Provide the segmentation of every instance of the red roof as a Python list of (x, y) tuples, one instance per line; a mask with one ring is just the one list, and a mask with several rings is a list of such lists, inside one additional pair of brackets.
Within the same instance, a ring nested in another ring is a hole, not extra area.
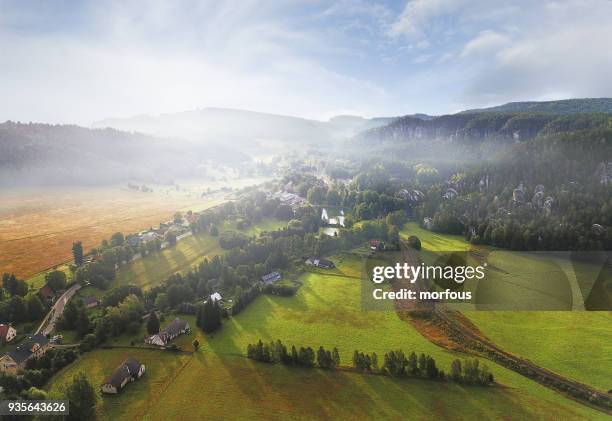
[(52, 298), (54, 295), (55, 294), (53, 290), (47, 285), (44, 286), (44, 287), (39, 290), (40, 295), (47, 299)]
[(4, 324), (0, 324), (0, 338), (6, 338), (8, 332), (9, 326), (9, 325)]

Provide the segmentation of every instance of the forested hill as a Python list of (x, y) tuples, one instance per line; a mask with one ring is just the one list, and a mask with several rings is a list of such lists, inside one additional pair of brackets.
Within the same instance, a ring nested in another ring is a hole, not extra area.
[(385, 126), (365, 131), (356, 136), (355, 141), (359, 144), (366, 145), (390, 143), (396, 144), (407, 143), (411, 141), (425, 141), (430, 144), (434, 141), (447, 141), (463, 143), (479, 143), (483, 141), (495, 141), (499, 143), (510, 143), (522, 141), (545, 135), (561, 133), (612, 127), (612, 114), (599, 113), (583, 114), (569, 114), (563, 115), (539, 113), (521, 113), (484, 112), (480, 113), (462, 113), (450, 115), (445, 115), (426, 120), (409, 116), (402, 117)]
[(576, 99), (571, 99), (551, 101), (536, 101), (512, 102), (502, 105), (487, 108), (467, 110), (460, 113), (471, 113), (494, 112), (514, 113), (518, 112), (539, 113), (564, 114), (589, 113), (612, 113), (612, 98), (580, 98)]
[(174, 139), (163, 139), (140, 134), (133, 134), (110, 129), (89, 129), (72, 125), (26, 124), (7, 122), (0, 125), (0, 185), (8, 186), (19, 185), (64, 184), (105, 184), (134, 179), (153, 182), (165, 182), (181, 176), (190, 176), (206, 160), (211, 160), (227, 162), (231, 160), (237, 163), (247, 158), (244, 155), (222, 146), (210, 147), (191, 145), (189, 153), (185, 152), (183, 144)]

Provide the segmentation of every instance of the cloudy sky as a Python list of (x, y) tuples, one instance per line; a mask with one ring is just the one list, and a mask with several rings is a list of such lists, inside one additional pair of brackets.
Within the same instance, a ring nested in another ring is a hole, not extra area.
[(367, 1), (363, 0), (325, 1), (242, 0), (234, 1), (19, 1), (0, 0), (0, 120), (75, 123), (85, 125), (103, 118), (174, 112), (212, 106), (230, 107), (324, 119), (342, 112), (374, 117), (419, 112), (438, 114), (511, 101), (612, 96), (612, 0), (523, 1), (457, 0)]

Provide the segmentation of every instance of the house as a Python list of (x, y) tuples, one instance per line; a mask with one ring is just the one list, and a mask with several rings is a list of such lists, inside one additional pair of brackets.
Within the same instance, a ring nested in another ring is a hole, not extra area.
[(128, 382), (131, 382), (137, 380), (145, 374), (145, 365), (139, 362), (132, 357), (128, 357), (125, 361), (121, 363), (109, 378), (107, 378), (101, 386), (101, 392), (109, 394), (115, 394), (122, 390)]
[(385, 243), (379, 240), (370, 240), (368, 243), (371, 250), (377, 251), (384, 250), (385, 248)]
[(98, 299), (92, 296), (86, 296), (81, 298), (87, 308), (94, 308), (98, 306), (100, 304), (99, 303)]
[(133, 247), (138, 246), (141, 242), (142, 241), (140, 236), (139, 235), (131, 234), (127, 236), (126, 240), (128, 244), (129, 245)]
[(296, 194), (287, 192), (281, 192), (283, 193), (278, 193), (273, 196), (274, 198), (278, 198), (283, 205), (289, 205), (294, 209), (303, 205), (306, 203), (306, 199)]
[(55, 292), (49, 285), (45, 284), (44, 287), (39, 290), (39, 294), (43, 299), (47, 301), (51, 301), (53, 300), (55, 296)]
[(264, 284), (272, 284), (278, 281), (282, 278), (282, 277), (280, 273), (281, 272), (275, 271), (261, 277), (262, 280)]
[(186, 334), (190, 333), (190, 327), (187, 321), (176, 318), (171, 322), (162, 330), (158, 333), (150, 336), (145, 339), (145, 343), (154, 345), (163, 346), (167, 345), (171, 341), (182, 334)]
[(320, 268), (327, 269), (331, 269), (335, 267), (334, 263), (331, 261), (326, 259), (316, 258), (307, 258), (305, 262), (306, 265), (313, 266)]
[(5, 343), (7, 343), (14, 339), (16, 335), (16, 329), (11, 326), (7, 324), (0, 324), (0, 344)]
[(216, 292), (210, 296), (210, 299), (214, 302), (220, 302), (222, 301), (222, 297), (220, 293)]
[(48, 338), (40, 333), (35, 335), (29, 335), (23, 343), (16, 347), (14, 351), (9, 352), (0, 358), (0, 371), (6, 372), (14, 374), (20, 369), (24, 369), (28, 360), (35, 358), (36, 359), (40, 358), (46, 352), (50, 345)]
[(158, 236), (156, 232), (152, 230), (153, 231), (149, 231), (143, 232), (139, 234), (141, 242), (147, 242), (155, 240)]

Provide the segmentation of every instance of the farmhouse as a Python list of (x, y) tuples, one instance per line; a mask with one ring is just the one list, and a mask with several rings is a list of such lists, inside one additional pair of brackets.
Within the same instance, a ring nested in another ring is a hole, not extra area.
[(182, 334), (188, 334), (190, 331), (190, 327), (187, 321), (176, 318), (171, 322), (160, 332), (145, 339), (145, 343), (154, 345), (163, 346), (167, 345), (171, 341)]
[(264, 284), (272, 284), (280, 280), (282, 276), (281, 276), (280, 272), (276, 271), (275, 271), (261, 277), (262, 280)]
[(211, 293), (210, 299), (214, 302), (220, 302), (222, 301), (222, 297), (220, 293), (216, 292), (212, 294)]
[(97, 306), (98, 306), (99, 302), (96, 297), (90, 296), (86, 296), (81, 298), (87, 308), (93, 308)]
[(109, 394), (115, 394), (122, 390), (128, 382), (135, 381), (144, 375), (145, 371), (145, 366), (133, 358), (129, 356), (114, 372), (111, 377), (107, 378), (101, 386), (101, 392)]
[(49, 285), (45, 284), (44, 287), (39, 290), (39, 295), (45, 300), (49, 302), (52, 301), (55, 297), (55, 292)]
[(288, 205), (295, 209), (296, 208), (306, 203), (306, 199), (294, 193), (285, 192), (283, 193), (278, 193), (273, 196), (276, 198), (278, 198), (283, 205)]
[(141, 242), (142, 241), (140, 236), (139, 235), (131, 234), (126, 237), (127, 244), (133, 247), (138, 246)]
[(327, 269), (331, 269), (335, 267), (335, 264), (331, 261), (326, 259), (318, 258), (311, 257), (311, 258), (306, 259), (305, 264), (310, 266), (314, 266), (320, 268)]
[(11, 326), (7, 324), (0, 324), (0, 344), (7, 343), (14, 339), (16, 335), (16, 329)]
[(46, 352), (50, 345), (49, 340), (43, 334), (29, 335), (24, 342), (15, 348), (15, 350), (6, 354), (0, 358), (0, 371), (15, 374), (17, 370), (25, 368), (27, 361), (34, 358), (37, 359), (41, 357)]
[(378, 251), (384, 250), (385, 248), (385, 243), (379, 240), (370, 240), (368, 243), (371, 250)]

